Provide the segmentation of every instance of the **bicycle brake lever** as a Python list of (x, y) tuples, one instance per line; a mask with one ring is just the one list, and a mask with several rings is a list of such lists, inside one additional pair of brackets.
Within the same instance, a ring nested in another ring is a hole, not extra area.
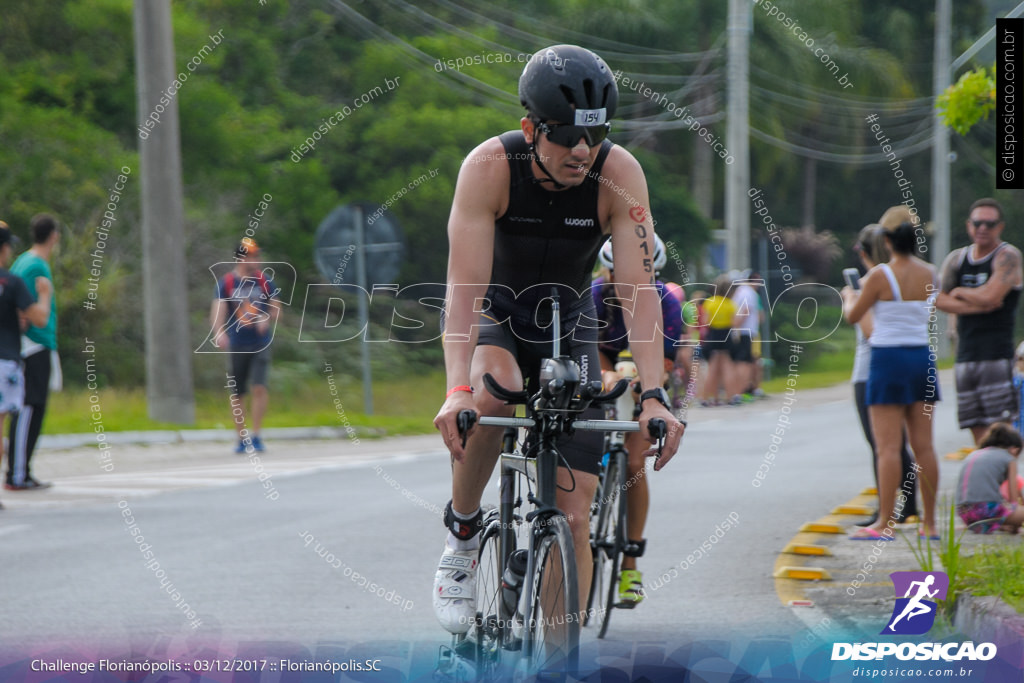
[(477, 418), (476, 412), (471, 410), (466, 409), (459, 412), (457, 416), (457, 426), (461, 439), (461, 446), (465, 448), (468, 432), (476, 422)]
[(664, 420), (658, 418), (654, 418), (648, 421), (648, 433), (657, 440), (657, 451), (656, 458), (660, 458), (664, 444), (664, 441), (667, 435), (667, 426)]

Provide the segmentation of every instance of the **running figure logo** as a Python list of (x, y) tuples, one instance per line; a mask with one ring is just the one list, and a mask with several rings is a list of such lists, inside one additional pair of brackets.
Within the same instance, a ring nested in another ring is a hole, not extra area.
[(897, 598), (890, 621), (880, 634), (922, 635), (932, 628), (937, 612), (935, 599), (945, 600), (950, 580), (944, 572), (894, 572), (890, 574)]

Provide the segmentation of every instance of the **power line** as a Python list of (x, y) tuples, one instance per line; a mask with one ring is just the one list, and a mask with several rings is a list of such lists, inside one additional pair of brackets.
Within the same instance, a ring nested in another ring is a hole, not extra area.
[[(572, 39), (578, 44), (600, 48), (602, 56), (617, 59), (630, 60), (640, 63), (665, 63), (698, 62), (715, 49), (692, 53), (673, 52), (647, 46), (638, 46), (578, 32), (565, 28), (559, 28), (558, 34)], [(529, 33), (476, 12), (448, 0), (433, 0), (437, 4), (471, 17), (481, 22), (499, 28), (505, 33), (532, 41), (541, 46), (551, 45), (552, 41), (561, 42), (562, 38), (544, 37)], [(503, 9), (491, 7), (494, 12), (509, 15)], [(521, 15), (511, 15), (508, 19), (513, 20)], [(645, 54), (637, 54), (635, 50), (644, 50)]]
[(429, 55), (396, 36), (365, 17), (341, 0), (327, 0), (330, 4), (343, 13), (366, 31), (396, 46), (410, 57), (417, 66), (428, 65), (432, 68), (426, 70), (443, 82), (454, 85), (452, 79), (461, 83), (463, 87), (476, 95), (482, 95), (493, 102), (510, 110), (520, 111), (518, 103), (512, 94), (455, 70), (446, 70), (440, 75), (432, 67), (438, 61)]
[(886, 109), (903, 110), (910, 107), (919, 106), (925, 103), (931, 103), (932, 96), (906, 99), (892, 98), (872, 98), (847, 95), (840, 97), (821, 89), (778, 76), (758, 67), (755, 63), (751, 63), (751, 72), (781, 85), (786, 89), (802, 91), (812, 95), (814, 99), (835, 102), (839, 104), (874, 107), (872, 111), (876, 112)]
[[(824, 152), (803, 146), (797, 145), (771, 135), (751, 126), (750, 131), (752, 136), (770, 145), (802, 157), (811, 158), (822, 161), (863, 166), (880, 165), (888, 162), (885, 155), (880, 152), (873, 154), (841, 154)], [(898, 157), (905, 158), (931, 147), (932, 142), (930, 132), (925, 139), (910, 145), (902, 147), (893, 147)]]

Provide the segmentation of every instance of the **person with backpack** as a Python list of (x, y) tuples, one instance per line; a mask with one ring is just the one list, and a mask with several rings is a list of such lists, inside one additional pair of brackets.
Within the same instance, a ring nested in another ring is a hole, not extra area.
[[(213, 343), (219, 348), (227, 348), (230, 356), (230, 378), (228, 386), (234, 388), (230, 402), (239, 439), (235, 452), (239, 454), (265, 451), (265, 447), (260, 435), (262, 424), (268, 405), (267, 377), (270, 363), (270, 345), (280, 308), (275, 304), (277, 291), (271, 281), (260, 268), (259, 248), (254, 240), (245, 237), (235, 251), (236, 267), (218, 281), (217, 290), (211, 309)], [(252, 430), (247, 429), (244, 398), (252, 384), (250, 407)]]

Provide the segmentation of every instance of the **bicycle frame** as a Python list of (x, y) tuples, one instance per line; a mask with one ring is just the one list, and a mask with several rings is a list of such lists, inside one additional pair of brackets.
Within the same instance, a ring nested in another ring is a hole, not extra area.
[[(558, 297), (555, 292), (552, 305), (554, 338), (553, 358), (542, 360), (539, 389), (531, 397), (524, 391), (511, 391), (502, 387), (488, 374), (483, 378), (489, 392), (511, 404), (525, 404), (527, 417), (502, 417), (480, 416), (480, 426), (506, 426), (501, 456), (500, 485), (498, 577), (504, 577), (515, 543), (516, 509), (523, 499), (516, 500), (516, 479), (518, 474), (536, 484), (537, 494), (529, 493), (527, 499), (535, 508), (524, 516), (528, 527), (527, 559), (518, 608), (528, 632), (534, 623), (533, 601), (524, 597), (533, 587), (539, 571), (537, 541), (544, 541), (547, 534), (567, 535), (568, 523), (556, 504), (558, 459), (557, 438), (575, 430), (612, 431), (621, 433), (639, 430), (639, 423), (632, 421), (574, 419), (593, 402), (599, 403), (615, 399), (625, 391), (627, 382), (621, 381), (614, 390), (602, 394), (600, 380), (581, 386), (578, 366), (573, 359), (560, 355), (560, 323)], [(510, 615), (502, 614), (506, 609), (499, 599), (499, 622), (485, 625), (496, 628), (496, 646), (514, 650)], [(577, 590), (575, 551), (570, 538), (569, 548), (559, 547), (563, 555), (564, 589), (568, 595)], [(530, 446), (536, 455), (523, 454), (516, 447), (516, 429), (527, 428), (533, 437)], [(464, 435), (476, 417), (472, 411), (463, 411), (459, 418), (460, 432)], [(533, 641), (528, 636), (523, 643), (523, 661), (531, 662)], [(570, 669), (577, 653), (567, 653)], [(570, 646), (578, 637), (578, 622), (574, 636), (568, 639)], [(483, 615), (485, 620), (493, 615)]]

